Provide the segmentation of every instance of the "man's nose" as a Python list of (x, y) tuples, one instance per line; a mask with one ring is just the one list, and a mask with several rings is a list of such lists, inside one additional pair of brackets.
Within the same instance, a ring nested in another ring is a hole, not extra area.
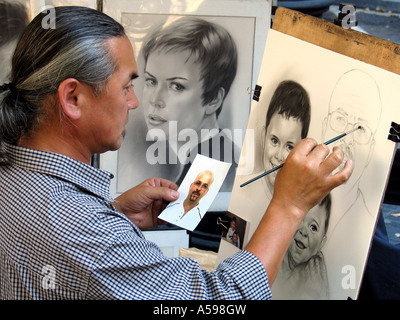
[(134, 109), (138, 108), (139, 104), (138, 98), (137, 97), (133, 88), (132, 89), (129, 93), (127, 103), (128, 110)]

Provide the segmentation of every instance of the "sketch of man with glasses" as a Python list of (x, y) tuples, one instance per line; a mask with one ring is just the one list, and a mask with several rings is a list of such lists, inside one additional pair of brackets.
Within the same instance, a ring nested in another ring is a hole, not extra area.
[[(343, 74), (336, 84), (330, 99), (329, 112), (323, 123), (322, 132), (322, 139), (324, 141), (346, 132), (354, 128), (360, 127), (360, 129), (344, 137), (335, 144), (341, 147), (345, 154), (344, 162), (349, 159), (353, 160), (354, 171), (351, 177), (346, 184), (342, 186), (342, 190), (346, 189), (344, 193), (350, 199), (356, 199), (362, 195), (362, 186), (360, 186), (360, 180), (372, 157), (375, 143), (374, 136), (379, 123), (381, 112), (381, 101), (379, 89), (374, 79), (366, 73), (360, 70), (353, 69)], [(341, 166), (338, 170), (342, 170)]]
[[(343, 294), (347, 296), (355, 296), (362, 277), (362, 273), (371, 238), (371, 230), (375, 223), (376, 213), (368, 209), (366, 195), (374, 189), (370, 187), (373, 182), (373, 172), (367, 170), (373, 156), (376, 142), (375, 135), (381, 118), (382, 106), (380, 91), (375, 79), (365, 72), (357, 69), (353, 69), (344, 73), (337, 82), (331, 95), (329, 105), (329, 112), (322, 124), (322, 139), (325, 141), (357, 127), (361, 128), (339, 140), (334, 144), (341, 147), (345, 155), (344, 162), (349, 159), (353, 160), (353, 173), (348, 181), (332, 193), (332, 213), (330, 219), (330, 230), (324, 247), (329, 281), (330, 295), (334, 299)], [(355, 271), (354, 286), (343, 293), (342, 280), (343, 276), (342, 269), (346, 264), (353, 267)]]

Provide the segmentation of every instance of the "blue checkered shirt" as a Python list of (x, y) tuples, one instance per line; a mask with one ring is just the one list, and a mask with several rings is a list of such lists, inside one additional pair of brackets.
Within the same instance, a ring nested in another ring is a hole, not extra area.
[(0, 168), (0, 299), (269, 299), (271, 294), (266, 273), (260, 261), (251, 253), (242, 251), (222, 262), (214, 272), (203, 271), (197, 262), (188, 258), (166, 258), (155, 244), (145, 239), (141, 231), (123, 214), (110, 204), (113, 200), (110, 196), (109, 189), (111, 174), (61, 155), (6, 145), (10, 165)]

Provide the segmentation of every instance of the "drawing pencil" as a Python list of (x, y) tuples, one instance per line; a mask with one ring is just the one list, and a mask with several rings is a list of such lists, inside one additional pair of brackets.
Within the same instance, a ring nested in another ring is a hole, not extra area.
[[(269, 170), (250, 180), (240, 185), (240, 187), (243, 187), (265, 176), (281, 168), (284, 164), (283, 162), (282, 164)], [(336, 141), (340, 139), (349, 134), (350, 134), (359, 129), (361, 129), (361, 126), (358, 126), (358, 127), (351, 130), (342, 134), (338, 135), (338, 136), (327, 141), (323, 144), (327, 145)]]

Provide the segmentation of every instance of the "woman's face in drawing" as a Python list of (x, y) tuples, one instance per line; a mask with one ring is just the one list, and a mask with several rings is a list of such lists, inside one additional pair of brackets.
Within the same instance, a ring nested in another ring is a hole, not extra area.
[[(287, 118), (286, 116), (275, 113), (271, 118), (268, 128), (266, 130), (266, 134), (264, 148), (264, 159), (263, 157), (264, 170), (267, 171), (279, 165), (283, 162), (294, 147), (301, 139), (302, 122), (299, 120), (292, 117)], [(273, 172), (266, 176), (268, 188), (269, 188), (272, 194), (277, 171)]]
[(301, 263), (307, 262), (310, 258), (318, 253), (321, 249), (325, 242), (325, 221), (327, 216), (325, 207), (317, 205), (310, 210), (299, 226), (292, 240), (287, 253), (290, 255), (290, 260), (295, 266)]
[[(167, 139), (175, 136), (186, 129), (193, 129), (197, 132), (201, 130), (205, 114), (205, 109), (202, 102), (202, 81), (200, 78), (200, 65), (194, 61), (194, 57), (190, 56), (189, 51), (173, 52), (156, 51), (149, 54), (144, 73), (145, 81), (142, 101), (144, 109), (145, 119), (150, 134), (151, 136), (151, 129), (159, 129), (163, 130)], [(176, 132), (169, 132), (169, 122), (176, 121)]]

